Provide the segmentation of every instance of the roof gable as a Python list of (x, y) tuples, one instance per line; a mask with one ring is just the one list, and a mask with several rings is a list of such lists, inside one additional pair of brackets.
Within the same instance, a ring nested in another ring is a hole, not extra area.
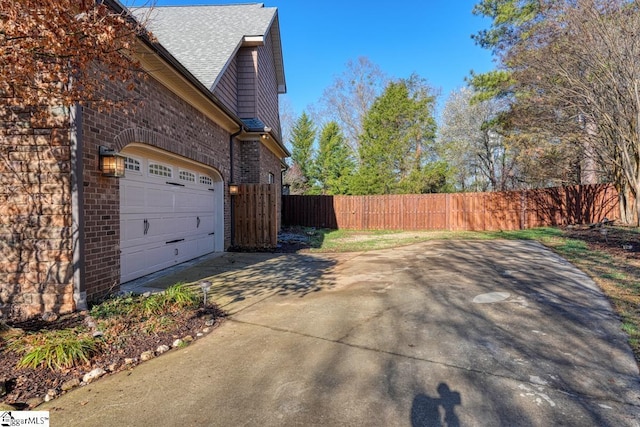
[(286, 87), (277, 14), (277, 9), (264, 7), (262, 3), (248, 4), (193, 6), (177, 6), (155, 7), (151, 10), (142, 8), (134, 10), (136, 16), (147, 16), (147, 26), (161, 45), (207, 88), (212, 91), (240, 47), (247, 43), (259, 43), (269, 34), (274, 40), (274, 55), (280, 92), (284, 92)]

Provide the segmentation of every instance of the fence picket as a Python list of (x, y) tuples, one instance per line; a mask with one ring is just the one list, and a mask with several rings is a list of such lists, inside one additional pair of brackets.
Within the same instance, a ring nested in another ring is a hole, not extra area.
[(598, 222), (604, 218), (619, 219), (617, 192), (613, 186), (604, 184), (504, 192), (443, 194), (362, 196), (282, 196), (282, 224), (286, 226), (296, 225), (323, 228), (361, 230), (385, 229), (390, 230), (475, 230), (479, 231), (510, 230), (537, 227)]
[[(239, 193), (233, 197), (234, 218), (233, 216), (234, 225), (233, 242), (234, 246), (241, 248), (274, 248), (277, 244), (278, 219), (277, 214), (277, 202), (278, 190), (275, 184), (241, 184), (239, 188)], [(283, 217), (289, 217), (291, 206), (283, 206), (282, 213)]]

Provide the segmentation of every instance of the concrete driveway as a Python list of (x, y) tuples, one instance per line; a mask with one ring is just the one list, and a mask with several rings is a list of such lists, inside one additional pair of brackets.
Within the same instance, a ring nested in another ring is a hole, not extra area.
[(564, 260), (533, 242), (499, 241), (448, 241), (424, 243), (397, 249), (343, 255), (228, 254), (205, 261), (147, 286), (165, 286), (178, 280), (191, 281), (209, 276), (214, 283), (216, 299), (233, 314), (218, 330), (191, 345), (69, 393), (39, 409), (51, 411), (51, 426), (175, 426), (302, 425), (451, 426), (640, 426), (640, 387), (638, 369), (616, 317), (595, 283)]

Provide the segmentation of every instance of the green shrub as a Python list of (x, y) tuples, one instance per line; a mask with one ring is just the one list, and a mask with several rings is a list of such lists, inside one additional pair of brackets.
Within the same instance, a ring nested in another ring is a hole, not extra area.
[(181, 283), (177, 283), (161, 293), (151, 295), (142, 301), (142, 310), (145, 316), (162, 314), (172, 310), (194, 307), (198, 304), (199, 298), (196, 292), (192, 289)]
[(121, 317), (147, 317), (155, 315), (160, 315), (172, 310), (196, 307), (200, 299), (197, 293), (191, 288), (181, 283), (177, 283), (160, 293), (151, 295), (147, 297), (132, 295), (119, 296), (110, 298), (92, 307), (89, 314), (96, 319), (105, 319)]
[(67, 329), (56, 331), (48, 331), (41, 333), (30, 334), (10, 342), (9, 348), (24, 356), (18, 361), (18, 367), (40, 368), (44, 367), (54, 370), (73, 367), (83, 363), (88, 363), (91, 356), (98, 352), (100, 343), (90, 336), (73, 329)]
[(178, 283), (165, 290), (164, 295), (166, 301), (170, 304), (181, 308), (192, 307), (198, 304), (199, 298), (196, 292), (191, 288), (181, 283)]
[(131, 312), (135, 310), (136, 305), (138, 304), (139, 298), (131, 294), (123, 296), (116, 296), (105, 300), (99, 304), (93, 306), (90, 311), (91, 316), (97, 319), (103, 319), (121, 316), (128, 316)]

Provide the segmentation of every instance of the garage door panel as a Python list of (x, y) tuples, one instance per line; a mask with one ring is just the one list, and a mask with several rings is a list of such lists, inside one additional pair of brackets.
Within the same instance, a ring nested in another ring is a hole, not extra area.
[(169, 188), (148, 188), (146, 193), (147, 199), (147, 207), (152, 209), (156, 209), (155, 213), (156, 212), (173, 212), (175, 204), (174, 202), (175, 194), (174, 195), (175, 188), (167, 186)]
[(151, 247), (146, 250), (147, 258), (147, 265), (150, 272), (157, 271), (171, 266), (174, 264), (173, 260), (175, 256), (174, 248), (173, 245), (162, 244), (155, 246)]
[(186, 189), (176, 194), (175, 205), (175, 211), (178, 212), (194, 212), (192, 213), (211, 211), (213, 210), (213, 199), (212, 195), (201, 190), (197, 191), (190, 189)]
[(140, 173), (127, 175), (120, 180), (121, 204), (121, 281), (128, 281), (197, 257), (215, 251), (216, 237), (213, 233), (217, 224), (216, 219), (215, 193), (205, 186), (198, 187), (196, 183), (187, 183), (188, 185), (174, 185), (168, 184), (156, 176), (145, 176), (143, 167)]
[(212, 235), (197, 239), (195, 243), (197, 247), (198, 252), (202, 253), (206, 253), (213, 252), (214, 250), (214, 237), (215, 236)]
[(139, 250), (128, 251), (126, 256), (121, 258), (121, 271), (122, 281), (126, 281), (149, 274), (148, 270), (147, 255), (144, 249), (140, 248)]
[(147, 238), (149, 242), (164, 242), (181, 238), (185, 231), (183, 222), (180, 218), (176, 218), (169, 215), (163, 216), (156, 216), (148, 218), (148, 225), (146, 238)]
[(176, 254), (176, 262), (178, 263), (186, 261), (195, 258), (199, 255), (197, 250), (198, 248), (194, 241), (190, 240), (191, 241), (185, 241), (178, 243), (175, 247), (178, 251)]
[(202, 214), (196, 217), (199, 218), (199, 225), (196, 230), (199, 234), (204, 233), (209, 233), (214, 232), (215, 224), (215, 219), (212, 213)]
[(122, 195), (121, 198), (121, 204), (124, 209), (121, 209), (121, 213), (144, 212), (146, 207), (145, 187), (143, 184), (134, 182), (128, 182), (121, 185), (120, 190)]
[(182, 216), (167, 218), (165, 218), (164, 224), (170, 231), (171, 240), (184, 238), (191, 233), (196, 229), (196, 218), (190, 215), (188, 216)]
[(141, 245), (145, 243), (145, 228), (144, 219), (133, 216), (132, 217), (121, 220), (121, 249), (124, 248)]

